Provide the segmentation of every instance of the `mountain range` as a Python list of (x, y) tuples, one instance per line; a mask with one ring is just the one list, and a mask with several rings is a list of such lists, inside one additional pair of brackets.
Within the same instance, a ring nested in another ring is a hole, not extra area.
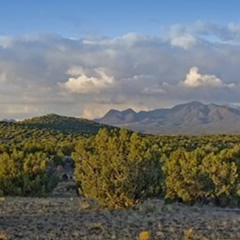
[(136, 112), (130, 108), (123, 111), (119, 111), (113, 109), (108, 112), (101, 118), (94, 120), (100, 123), (120, 127), (144, 133), (166, 135), (185, 135), (183, 134), (192, 135), (215, 134), (240, 134), (240, 109), (238, 108), (223, 105), (211, 104), (205, 104), (195, 101), (184, 104), (180, 104), (168, 109), (159, 109), (148, 111), (144, 111)]
[(71, 133), (83, 135), (96, 134), (100, 128), (106, 128), (113, 129), (113, 127), (125, 128), (131, 130), (147, 134), (166, 135), (193, 135), (226, 134), (240, 134), (240, 108), (214, 104), (205, 104), (195, 101), (178, 105), (171, 108), (160, 109), (136, 112), (130, 108), (123, 111), (119, 111), (113, 109), (106, 113), (102, 118), (96, 119), (94, 121), (80, 118), (60, 116), (55, 114), (50, 114), (21, 121), (10, 120), (6, 119), (0, 122), (0, 127), (7, 125), (33, 129), (42, 129), (59, 131), (63, 133)]

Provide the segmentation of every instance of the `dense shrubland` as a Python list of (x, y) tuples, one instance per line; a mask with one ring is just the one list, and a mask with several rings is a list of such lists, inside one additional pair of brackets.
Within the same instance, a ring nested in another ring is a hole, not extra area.
[(212, 203), (224, 206), (229, 205), (240, 206), (240, 136), (235, 135), (221, 136), (178, 136), (174, 137), (163, 136), (141, 135), (125, 130), (101, 129), (96, 135), (84, 136), (78, 132), (67, 132), (64, 124), (64, 131), (44, 127), (38, 128), (34, 125), (28, 126), (26, 121), (24, 124), (0, 123), (0, 195), (47, 196), (58, 183), (52, 167), (52, 162), (56, 166), (62, 164), (63, 155), (72, 155), (75, 162), (75, 177), (80, 192), (87, 197), (95, 199), (103, 207), (115, 208), (130, 207), (147, 198), (163, 198), (169, 201), (179, 201), (187, 203)]
[(205, 202), (214, 201), (215, 203), (224, 205), (231, 202), (238, 201), (239, 195), (239, 180), (238, 172), (240, 167), (239, 164), (240, 151), (237, 147), (236, 149), (225, 149), (215, 153), (213, 152), (209, 153), (199, 149), (194, 150), (190, 152), (180, 149), (171, 153), (169, 157), (164, 163), (163, 168), (163, 172), (165, 176), (164, 184), (165, 186), (165, 199), (178, 200), (185, 202), (191, 202), (200, 201)]
[(179, 201), (187, 203), (213, 203), (221, 206), (232, 205), (237, 206), (240, 202), (240, 153), (239, 136), (230, 136), (178, 137), (161, 137), (140, 135), (126, 131), (127, 130), (114, 131), (101, 130), (95, 137), (84, 139), (76, 145), (76, 150), (73, 156), (75, 163), (75, 177), (81, 193), (86, 196), (97, 200), (99, 204), (105, 207), (116, 208), (133, 206), (141, 200), (154, 197), (163, 198), (169, 201)]
[(27, 195), (44, 196), (48, 192), (50, 192), (55, 185), (56, 181), (55, 177), (47, 167), (49, 160), (46, 154), (42, 152), (29, 153), (25, 153), (20, 151), (14, 151), (12, 154), (4, 153), (0, 155), (0, 195), (16, 195), (29, 196)]
[(28, 127), (11, 123), (2, 123), (0, 125), (0, 195), (37, 196), (47, 196), (56, 185), (58, 180), (53, 167), (62, 164), (62, 159), (64, 155), (71, 155), (75, 145), (75, 141), (78, 141), (81, 137), (77, 134), (64, 134), (61, 132), (52, 130), (28, 128)]

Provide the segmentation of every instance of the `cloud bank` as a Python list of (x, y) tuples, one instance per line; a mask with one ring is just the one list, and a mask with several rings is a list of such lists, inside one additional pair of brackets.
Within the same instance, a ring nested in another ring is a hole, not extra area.
[(190, 26), (176, 25), (164, 28), (164, 34), (159, 33), (159, 36), (149, 36), (131, 33), (115, 38), (110, 38), (98, 36), (94, 38), (72, 39), (54, 35), (0, 36), (0, 118), (22, 118), (54, 112), (59, 114), (92, 118), (98, 117), (111, 108), (123, 109), (131, 107), (137, 111), (156, 108), (168, 107), (176, 104), (194, 100), (219, 103), (240, 103), (240, 79), (239, 60), (240, 50), (240, 24), (230, 23), (224, 26), (213, 23), (198, 22)]

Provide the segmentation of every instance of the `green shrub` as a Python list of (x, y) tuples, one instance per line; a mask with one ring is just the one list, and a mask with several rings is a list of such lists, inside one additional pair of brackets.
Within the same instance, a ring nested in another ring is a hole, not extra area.
[(97, 135), (79, 143), (76, 148), (76, 152), (72, 155), (75, 162), (75, 178), (80, 188), (81, 193), (85, 196), (97, 200), (101, 206), (109, 208), (121, 208), (130, 207), (147, 198), (158, 195), (161, 191), (160, 183), (161, 177), (161, 168), (158, 154), (152, 148), (152, 143), (147, 138), (141, 137), (135, 133), (131, 133), (126, 130), (115, 131), (110, 133), (105, 129), (101, 129)]
[(178, 149), (170, 154), (169, 158), (164, 162), (163, 171), (165, 175), (165, 198), (172, 200), (180, 200), (184, 202), (190, 202), (201, 201), (206, 202), (213, 201), (215, 204), (224, 205), (228, 204), (234, 198), (239, 198), (239, 183), (238, 168), (239, 150), (225, 149), (217, 153), (207, 153), (199, 149), (189, 152), (183, 149)]

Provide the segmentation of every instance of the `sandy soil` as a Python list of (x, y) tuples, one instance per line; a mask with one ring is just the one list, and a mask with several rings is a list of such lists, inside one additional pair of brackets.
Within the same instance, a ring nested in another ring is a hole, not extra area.
[(184, 240), (197, 239), (210, 239), (214, 240), (221, 239), (232, 240), (240, 239), (240, 209), (226, 209), (207, 206), (187, 206), (179, 204), (165, 204), (161, 201), (155, 200), (147, 202), (139, 206), (138, 209), (118, 210), (113, 211), (94, 209), (88, 201), (82, 201), (76, 197), (74, 198), (48, 198), (44, 199), (34, 198), (7, 198), (0, 200), (0, 239), (10, 239), (14, 240), (21, 239), (31, 239), (35, 240), (40, 239), (45, 240), (66, 239), (90, 239), (94, 240), (101, 239), (139, 239), (139, 234), (143, 231), (148, 231), (150, 235), (150, 239)]

